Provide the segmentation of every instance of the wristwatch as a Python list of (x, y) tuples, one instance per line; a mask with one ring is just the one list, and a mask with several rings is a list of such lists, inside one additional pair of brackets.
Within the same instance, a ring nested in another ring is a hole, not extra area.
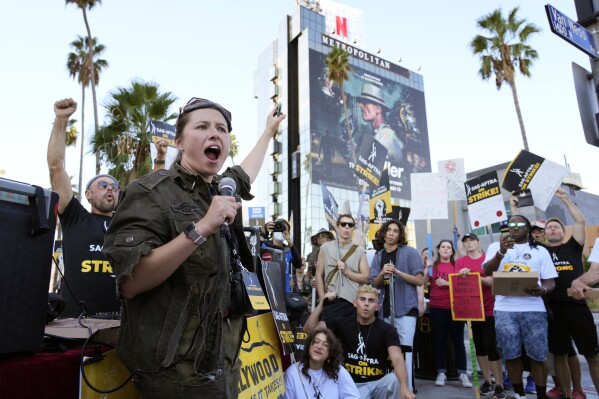
[(196, 228), (195, 223), (191, 223), (185, 228), (184, 232), (187, 238), (189, 238), (195, 245), (199, 246), (203, 244), (207, 239), (199, 234), (199, 233)]

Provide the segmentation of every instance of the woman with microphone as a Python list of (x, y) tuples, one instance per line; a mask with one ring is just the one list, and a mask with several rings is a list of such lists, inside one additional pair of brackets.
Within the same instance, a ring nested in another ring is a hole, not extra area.
[[(270, 141), (285, 115), (268, 114), (265, 130), (250, 153), (241, 164), (227, 169), (222, 175), (218, 174), (230, 152), (231, 113), (216, 102), (193, 97), (180, 111), (176, 126), (175, 144), (179, 154), (170, 169), (155, 171), (128, 185), (106, 235), (103, 251), (109, 260), (117, 277), (117, 292), (122, 301), (122, 316), (117, 351), (124, 364), (135, 374), (134, 380), (143, 398), (237, 397), (240, 361), (238, 357), (246, 317), (229, 313), (231, 253), (224, 235), (229, 235), (246, 267), (253, 265), (243, 232), (241, 206), (236, 197), (251, 200), (250, 188), (262, 164)], [(219, 193), (219, 184), (225, 177), (232, 179), (220, 187), (225, 192)], [(228, 231), (221, 233), (223, 224)]]

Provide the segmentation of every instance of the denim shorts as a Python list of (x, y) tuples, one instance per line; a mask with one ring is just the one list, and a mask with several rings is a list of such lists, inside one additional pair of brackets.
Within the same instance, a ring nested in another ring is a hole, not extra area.
[(541, 362), (545, 362), (548, 350), (547, 335), (547, 316), (546, 312), (517, 312), (495, 311), (495, 326), (498, 345), (501, 349), (501, 353), (506, 360), (510, 360), (515, 359), (521, 356), (521, 348), (523, 344), (527, 354), (531, 359)]

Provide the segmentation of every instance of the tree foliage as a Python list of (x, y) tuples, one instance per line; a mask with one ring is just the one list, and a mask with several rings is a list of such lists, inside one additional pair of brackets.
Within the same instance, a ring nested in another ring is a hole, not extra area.
[[(87, 37), (89, 54), (89, 59), (95, 59), (94, 52), (93, 36), (92, 36), (89, 22), (87, 16), (87, 10), (90, 10), (96, 6), (101, 4), (102, 0), (65, 0), (65, 5), (73, 4), (81, 9), (83, 18), (87, 33)], [(99, 127), (97, 103), (96, 86), (99, 80), (96, 77), (96, 72), (94, 68), (89, 68), (90, 77), (89, 81), (95, 84), (91, 84), (94, 115), (94, 132), (97, 133)], [(96, 174), (100, 173), (100, 156), (96, 152)]]
[(231, 142), (230, 147), (229, 156), (231, 159), (233, 165), (235, 165), (234, 157), (235, 158), (238, 154), (239, 150), (239, 144), (235, 134), (234, 133), (230, 133)]
[(177, 99), (171, 92), (160, 93), (158, 84), (153, 83), (133, 82), (129, 88), (119, 88), (112, 92), (109, 99), (105, 105), (108, 122), (101, 127), (91, 141), (94, 152), (98, 152), (103, 160), (107, 165), (110, 173), (125, 186), (130, 182), (153, 170), (150, 153), (150, 120), (165, 122), (177, 118), (177, 113), (169, 113), (169, 109)]
[(349, 55), (346, 51), (339, 47), (333, 47), (325, 59), (325, 64), (328, 69), (328, 77), (331, 81), (336, 83), (340, 87), (346, 124), (346, 128), (352, 151), (353, 162), (356, 163), (355, 146), (353, 140), (347, 105), (347, 99), (344, 88), (344, 84), (349, 78), (349, 73), (353, 70), (349, 62)]
[(488, 80), (494, 76), (497, 89), (499, 90), (505, 81), (511, 88), (518, 117), (525, 149), (528, 150), (528, 144), (516, 89), (515, 75), (517, 70), (524, 76), (531, 77), (530, 69), (534, 60), (538, 59), (538, 52), (526, 43), (533, 34), (540, 32), (540, 28), (517, 15), (519, 8), (515, 7), (505, 17), (499, 8), (477, 20), (477, 26), (488, 35), (479, 34), (474, 37), (469, 45), (472, 52), (480, 57), (480, 68), (478, 72), (483, 80)]

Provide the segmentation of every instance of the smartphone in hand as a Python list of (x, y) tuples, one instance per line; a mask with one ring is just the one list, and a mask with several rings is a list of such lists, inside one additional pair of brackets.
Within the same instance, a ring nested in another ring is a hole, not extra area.
[(274, 115), (275, 117), (279, 117), (281, 114), (282, 103), (280, 102), (279, 102), (276, 107), (276, 109)]

